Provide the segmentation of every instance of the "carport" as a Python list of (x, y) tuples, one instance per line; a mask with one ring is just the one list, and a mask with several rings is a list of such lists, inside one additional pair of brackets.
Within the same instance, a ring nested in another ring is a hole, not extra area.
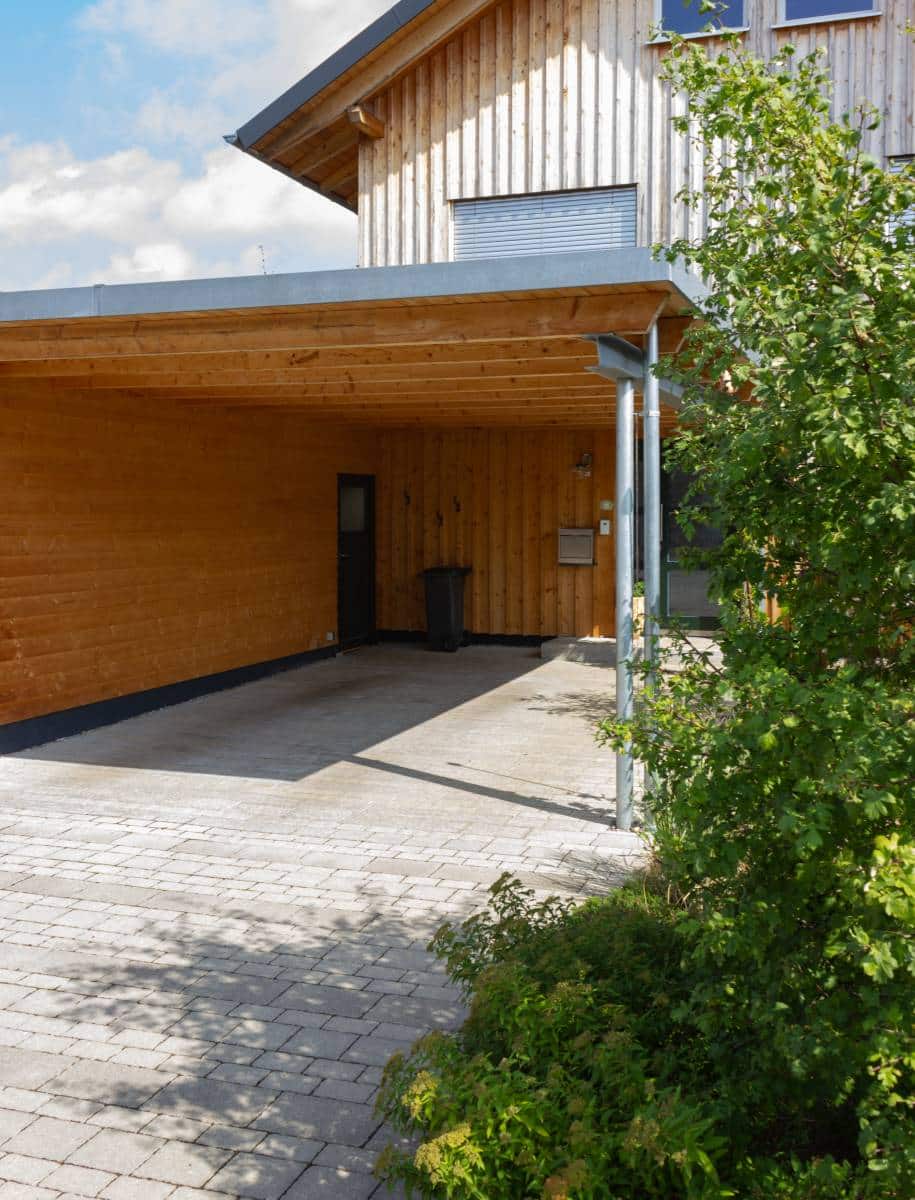
[[(696, 285), (684, 272), (639, 250), (328, 273), (10, 294), (0, 297), (0, 436), (3, 576), (0, 585), (0, 747), (20, 748), (327, 656), (339, 648), (348, 577), (338, 555), (340, 479), (372, 480), (375, 503), (371, 547), (370, 636), (408, 639), (424, 631), (420, 571), (442, 563), (470, 565), (467, 627), (478, 641), (536, 642), (555, 635), (631, 637), (634, 399), (650, 359), (679, 345)], [(591, 560), (575, 565), (557, 561), (560, 529), (595, 530)], [(676, 423), (675, 396), (669, 392), (647, 413), (652, 445)]]

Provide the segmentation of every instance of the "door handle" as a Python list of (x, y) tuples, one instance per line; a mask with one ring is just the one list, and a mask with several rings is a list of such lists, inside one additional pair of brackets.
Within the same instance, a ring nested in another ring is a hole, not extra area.
[(339, 554), (338, 557), (341, 560), (347, 560), (349, 559), (353, 556), (349, 554)]

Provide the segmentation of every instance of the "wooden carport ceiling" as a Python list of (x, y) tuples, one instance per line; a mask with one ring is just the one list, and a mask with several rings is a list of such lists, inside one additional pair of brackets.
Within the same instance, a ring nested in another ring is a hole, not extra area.
[(683, 331), (683, 319), (674, 315), (682, 302), (663, 284), (628, 290), (611, 286), (452, 297), (211, 312), (19, 322), (0, 326), (0, 393), (107, 395), (132, 399), (149, 406), (293, 409), (312, 419), (383, 426), (611, 426), (614, 420), (615, 387), (585, 370), (596, 363), (596, 350), (585, 336), (611, 330), (638, 343), (654, 317), (661, 313), (664, 348), (673, 347)]

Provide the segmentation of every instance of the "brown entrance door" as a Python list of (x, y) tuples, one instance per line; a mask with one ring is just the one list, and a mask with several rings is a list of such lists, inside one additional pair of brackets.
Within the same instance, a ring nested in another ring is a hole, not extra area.
[(338, 480), (338, 619), (339, 643), (343, 649), (375, 640), (375, 550), (374, 477), (365, 475), (339, 475)]

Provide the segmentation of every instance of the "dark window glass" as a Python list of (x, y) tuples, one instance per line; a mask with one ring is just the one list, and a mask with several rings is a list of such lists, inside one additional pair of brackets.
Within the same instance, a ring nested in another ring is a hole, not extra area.
[[(675, 562), (677, 558), (676, 550), (685, 548), (706, 549), (714, 549), (722, 544), (721, 532), (708, 524), (697, 524), (688, 538), (677, 519), (677, 513), (684, 504), (692, 479), (678, 469), (664, 472), (663, 485), (664, 517), (664, 539), (668, 554), (668, 561)], [(692, 497), (689, 502), (690, 506), (696, 503), (699, 497)]]
[(367, 506), (366, 501), (366, 488), (360, 485), (345, 485), (340, 488), (340, 533), (361, 533), (366, 531)]
[(801, 20), (813, 18), (835, 16), (849, 13), (874, 11), (875, 5), (874, 0), (786, 0), (785, 15), (785, 20)]
[(703, 11), (700, 0), (690, 0), (686, 4), (681, 0), (662, 0), (662, 24), (665, 31), (683, 34), (698, 33), (710, 26), (731, 27), (741, 27), (744, 23), (744, 0), (725, 0), (716, 4), (714, 10)]

